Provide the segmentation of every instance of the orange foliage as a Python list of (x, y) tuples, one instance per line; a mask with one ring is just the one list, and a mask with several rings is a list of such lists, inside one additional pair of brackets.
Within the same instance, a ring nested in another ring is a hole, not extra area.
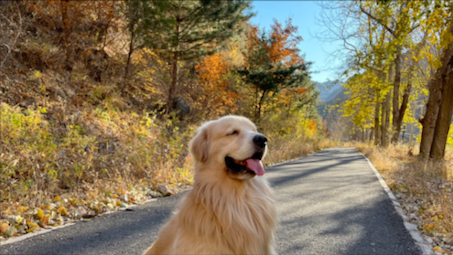
[(307, 92), (307, 89), (306, 89), (302, 87), (297, 87), (299, 88), (287, 88), (283, 89), (280, 94), (276, 96), (276, 102), (281, 104), (285, 106), (289, 106), (290, 105), (295, 101), (298, 96), (301, 96)]
[(223, 81), (224, 76), (229, 70), (229, 64), (223, 60), (224, 53), (219, 53), (214, 55), (206, 57), (200, 63), (196, 65), (195, 69), (198, 74), (198, 79), (203, 83), (208, 86), (219, 85), (225, 88), (226, 81)]
[(262, 63), (266, 61), (267, 56), (263, 55), (259, 55), (258, 59), (252, 59), (258, 56), (255, 52), (259, 50), (261, 41), (259, 35), (260, 31), (259, 31), (258, 27), (248, 24), (248, 29), (246, 33), (247, 38), (246, 43), (246, 48), (243, 54), (246, 58), (246, 62), (244, 66), (246, 67), (250, 67), (250, 65), (256, 64), (256, 62)]
[(297, 95), (302, 95), (306, 93), (307, 91), (308, 90), (302, 87), (298, 87), (300, 88), (290, 88), (290, 91)]
[[(292, 25), (292, 21), (290, 18), (284, 27), (276, 19), (271, 27), (272, 31), (269, 40), (263, 40), (260, 36), (261, 32), (257, 27), (250, 25), (247, 34), (247, 52), (244, 54), (248, 56), (248, 61), (247, 65), (252, 65), (253, 62), (258, 62), (262, 63), (266, 62), (273, 63), (285, 63), (294, 65), (303, 63), (304, 60), (299, 56), (299, 49), (297, 48), (297, 44), (302, 41), (302, 37), (297, 35), (297, 26)], [(266, 50), (266, 54), (261, 54), (258, 59), (251, 59), (252, 56), (256, 57), (256, 52), (259, 48), (261, 42)]]
[(301, 41), (302, 41), (302, 37), (296, 35), (297, 31), (297, 27), (291, 24), (291, 18), (286, 23), (286, 27), (282, 27), (282, 26), (277, 20), (273, 20), (275, 24), (271, 26), (272, 30), (271, 39), (270, 43), (267, 43), (265, 46), (269, 53), (269, 58), (270, 62), (274, 63), (287, 61), (292, 64), (296, 64), (301, 63), (302, 59), (298, 55), (299, 50), (296, 45)]
[(205, 57), (202, 61), (195, 66), (195, 69), (199, 77), (197, 77), (200, 87), (201, 93), (199, 93), (197, 103), (200, 104), (201, 109), (205, 109), (208, 115), (213, 115), (209, 117), (214, 117), (222, 115), (234, 108), (236, 101), (238, 97), (237, 93), (229, 89), (230, 82), (225, 78), (230, 70), (230, 65), (224, 58), (225, 53), (218, 53), (213, 55)]
[(309, 120), (309, 128), (310, 128), (312, 132), (316, 132), (317, 128), (317, 125), (315, 121), (313, 120)]

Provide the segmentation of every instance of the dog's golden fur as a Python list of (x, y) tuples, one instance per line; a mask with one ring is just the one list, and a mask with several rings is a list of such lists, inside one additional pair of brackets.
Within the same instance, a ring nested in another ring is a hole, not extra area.
[(273, 198), (273, 193), (265, 179), (261, 177), (248, 174), (230, 174), (225, 163), (225, 157), (229, 156), (239, 160), (243, 160), (252, 156), (254, 150), (252, 139), (257, 133), (255, 125), (249, 120), (243, 117), (233, 116), (228, 116), (215, 121), (207, 122), (199, 128), (190, 145), (190, 150), (195, 162), (195, 172), (193, 189), (186, 194), (179, 205), (179, 210), (162, 229), (156, 242), (143, 254), (147, 255), (156, 254), (275, 254), (274, 245), (274, 234), (277, 222), (277, 215)]

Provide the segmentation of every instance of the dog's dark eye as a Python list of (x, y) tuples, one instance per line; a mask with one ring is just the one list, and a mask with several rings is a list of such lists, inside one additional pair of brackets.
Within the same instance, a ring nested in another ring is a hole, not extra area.
[(235, 130), (233, 131), (227, 135), (238, 135), (239, 133), (239, 131), (237, 130)]

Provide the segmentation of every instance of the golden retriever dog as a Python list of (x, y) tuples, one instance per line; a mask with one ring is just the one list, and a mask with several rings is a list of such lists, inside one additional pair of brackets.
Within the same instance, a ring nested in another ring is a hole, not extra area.
[(265, 172), (261, 161), (267, 150), (267, 138), (258, 132), (256, 127), (248, 118), (237, 116), (226, 116), (217, 120), (204, 123), (197, 131), (190, 144), (190, 150), (195, 163), (194, 186), (179, 203), (179, 210), (161, 230), (158, 239), (145, 251), (143, 255), (160, 254), (275, 254), (274, 245), (274, 234), (277, 223), (277, 214), (273, 197), (273, 192), (263, 176)]

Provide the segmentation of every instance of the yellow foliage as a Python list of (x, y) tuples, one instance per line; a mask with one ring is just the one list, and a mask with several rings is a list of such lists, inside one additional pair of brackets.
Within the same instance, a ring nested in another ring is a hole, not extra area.
[(439, 246), (435, 246), (433, 249), (433, 251), (438, 252), (443, 254), (444, 253), (446, 252), (441, 248)]
[(67, 211), (66, 208), (62, 205), (60, 205), (58, 209), (58, 212), (61, 213), (59, 214), (63, 216), (67, 215)]
[(35, 216), (36, 218), (40, 220), (43, 219), (44, 215), (44, 212), (40, 207), (37, 211), (36, 215)]

